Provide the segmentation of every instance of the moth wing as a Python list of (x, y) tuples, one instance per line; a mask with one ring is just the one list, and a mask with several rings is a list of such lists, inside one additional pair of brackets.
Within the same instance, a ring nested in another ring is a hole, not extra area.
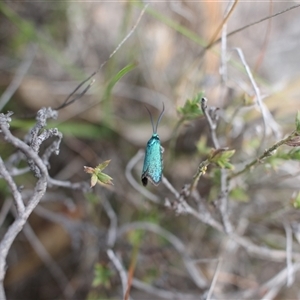
[(147, 185), (147, 179), (153, 184), (157, 186), (161, 181), (162, 177), (163, 164), (161, 147), (160, 145), (160, 141), (155, 139), (154, 139), (150, 145), (151, 146), (147, 145), (146, 150), (143, 170), (141, 178), (144, 185), (144, 186)]

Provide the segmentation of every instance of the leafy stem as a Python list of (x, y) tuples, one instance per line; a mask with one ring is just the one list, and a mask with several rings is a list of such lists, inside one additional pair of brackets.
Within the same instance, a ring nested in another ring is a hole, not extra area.
[(241, 170), (237, 172), (233, 173), (230, 174), (227, 179), (228, 181), (248, 171), (257, 164), (261, 162), (268, 157), (272, 156), (274, 151), (275, 151), (281, 146), (285, 144), (290, 144), (295, 138), (295, 137), (299, 136), (299, 133), (296, 131), (294, 131), (287, 137), (279, 141), (269, 148), (264, 151), (263, 154), (249, 163)]

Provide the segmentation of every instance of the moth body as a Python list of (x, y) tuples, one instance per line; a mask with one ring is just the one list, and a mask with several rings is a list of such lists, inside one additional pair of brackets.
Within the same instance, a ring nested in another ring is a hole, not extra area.
[(161, 182), (162, 178), (163, 162), (162, 153), (162, 151), (163, 153), (158, 134), (154, 133), (150, 139), (147, 144), (145, 153), (144, 164), (141, 178), (142, 180), (143, 185), (146, 186), (148, 182), (148, 180), (153, 184), (156, 186)]
[(141, 178), (143, 185), (146, 186), (149, 181), (156, 186), (160, 183), (162, 179), (163, 163), (162, 152), (163, 154), (163, 149), (161, 146), (159, 136), (157, 132), (158, 125), (163, 115), (164, 111), (164, 103), (163, 105), (163, 109), (160, 114), (157, 121), (155, 128), (154, 126), (153, 119), (151, 114), (147, 107), (146, 108), (150, 116), (153, 132), (152, 136), (149, 140), (146, 147), (145, 154), (144, 163)]

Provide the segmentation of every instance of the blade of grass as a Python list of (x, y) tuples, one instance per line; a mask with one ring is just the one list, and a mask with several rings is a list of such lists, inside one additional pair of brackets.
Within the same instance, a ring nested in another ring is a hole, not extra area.
[(103, 114), (104, 123), (109, 124), (111, 123), (111, 112), (110, 101), (109, 101), (111, 96), (112, 90), (116, 83), (124, 76), (136, 67), (137, 63), (131, 63), (126, 66), (110, 79), (104, 91), (104, 93), (102, 99), (104, 107), (104, 116)]

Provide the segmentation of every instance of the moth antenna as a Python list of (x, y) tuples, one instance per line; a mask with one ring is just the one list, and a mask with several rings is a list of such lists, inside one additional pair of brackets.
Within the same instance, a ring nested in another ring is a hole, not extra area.
[(153, 118), (151, 113), (147, 107), (145, 105), (145, 107), (147, 110), (149, 114), (152, 126), (153, 132), (154, 133), (156, 133), (156, 131), (154, 131), (154, 127)]
[(163, 104), (163, 108), (158, 118), (156, 125), (155, 132), (153, 133), (157, 133), (157, 129), (163, 115), (165, 110), (164, 102), (162, 102)]

